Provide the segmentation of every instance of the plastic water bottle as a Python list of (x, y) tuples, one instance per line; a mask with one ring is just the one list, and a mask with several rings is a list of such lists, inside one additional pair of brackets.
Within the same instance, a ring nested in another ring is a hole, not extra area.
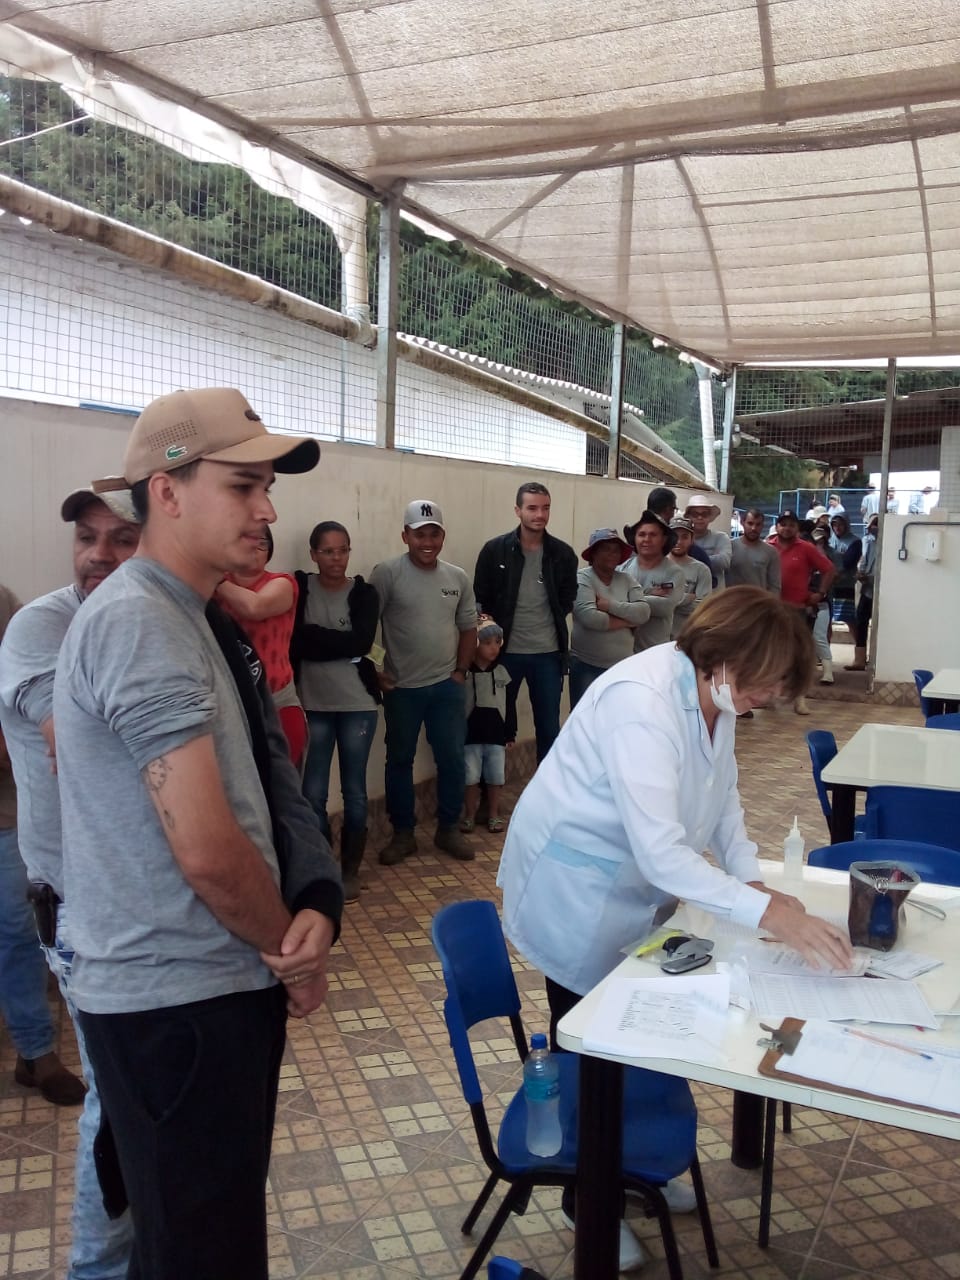
[(784, 858), (784, 881), (795, 882), (802, 880), (803, 872), (804, 838), (799, 829), (797, 816), (795, 816), (793, 825), (784, 840), (783, 846)]
[(523, 1071), (527, 1115), (526, 1144), (532, 1154), (543, 1157), (555, 1155), (562, 1147), (562, 1133), (559, 1116), (559, 1065), (555, 1057), (548, 1051), (546, 1035), (537, 1033), (531, 1037), (531, 1051), (525, 1061)]

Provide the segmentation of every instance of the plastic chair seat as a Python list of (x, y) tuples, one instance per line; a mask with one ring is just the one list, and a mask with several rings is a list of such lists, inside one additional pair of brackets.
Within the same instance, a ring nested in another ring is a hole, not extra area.
[[(629, 1068), (624, 1074), (623, 1168), (626, 1175), (659, 1185), (684, 1173), (689, 1166), (689, 1152), (695, 1148), (697, 1123), (696, 1107), (687, 1081), (655, 1072)], [(562, 1052), (557, 1057), (560, 1073), (560, 1119), (563, 1141), (560, 1151), (552, 1157), (532, 1157), (526, 1146), (526, 1100), (522, 1087), (511, 1101), (502, 1120), (498, 1138), (498, 1154), (506, 1170), (516, 1177), (528, 1171), (533, 1160), (539, 1168), (573, 1176), (576, 1172), (579, 1056)]]
[(960, 729), (960, 713), (952, 712), (953, 713), (936, 714), (928, 716), (926, 720), (926, 727), (931, 729), (952, 730)]

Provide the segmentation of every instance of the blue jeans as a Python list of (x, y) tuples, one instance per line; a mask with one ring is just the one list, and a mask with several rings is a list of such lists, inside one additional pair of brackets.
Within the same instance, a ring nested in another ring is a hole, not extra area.
[(75, 1173), (75, 1192), (71, 1223), (71, 1254), (67, 1280), (123, 1280), (127, 1275), (133, 1240), (133, 1227), (129, 1211), (111, 1221), (103, 1207), (102, 1195), (94, 1160), (93, 1145), (101, 1122), (101, 1105), (96, 1081), (70, 988), (74, 951), (70, 940), (65, 905), (58, 907), (56, 946), (44, 949), (50, 969), (55, 975), (75, 1029), (83, 1073), (88, 1089), (78, 1123), (78, 1140)]
[(605, 673), (606, 668), (598, 667), (584, 662), (572, 654), (569, 661), (569, 693), (570, 707), (572, 711), (588, 688), (597, 678)]
[(464, 685), (452, 679), (448, 679), (435, 684), (413, 689), (397, 688), (384, 695), (386, 738), (385, 791), (388, 814), (395, 830), (412, 830), (416, 824), (413, 776), (413, 767), (421, 726), (425, 726), (436, 767), (437, 787), (437, 821), (439, 826), (452, 826), (457, 822), (462, 809), (465, 781), (464, 750), (466, 727)]
[(535, 728), (537, 763), (542, 761), (559, 733), (560, 723), (560, 705), (563, 682), (563, 655), (558, 651), (548, 653), (522, 654), (502, 652), (499, 660), (509, 673), (511, 680), (507, 688), (507, 739), (515, 738), (517, 727), (516, 703), (521, 683), (526, 679)]
[(366, 779), (367, 764), (378, 719), (376, 710), (363, 711), (323, 712), (307, 711), (309, 743), (303, 781), (303, 792), (318, 817), (323, 834), (330, 840), (330, 829), (327, 810), (331, 764), (335, 745), (337, 749), (343, 805), (343, 824), (345, 830), (362, 831), (367, 827), (367, 802)]
[(0, 830), (0, 1009), (18, 1053), (24, 1058), (35, 1059), (53, 1050), (55, 1038), (52, 1020), (46, 996), (47, 973), (37, 936), (33, 914), (26, 897), (28, 885), (26, 871), (20, 854), (15, 827)]

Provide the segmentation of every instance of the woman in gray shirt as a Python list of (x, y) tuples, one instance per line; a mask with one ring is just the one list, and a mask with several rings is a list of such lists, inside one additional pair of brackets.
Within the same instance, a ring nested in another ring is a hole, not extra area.
[(375, 588), (361, 578), (346, 575), (351, 547), (347, 529), (333, 520), (318, 523), (310, 535), (310, 554), (319, 571), (314, 575), (296, 574), (300, 591), (290, 653), (309, 727), (309, 746), (303, 778), (303, 792), (316, 812), (325, 835), (330, 839), (327, 805), (333, 750), (337, 748), (343, 803), (343, 823), (340, 860), (346, 902), (355, 901), (359, 895), (359, 872), (367, 837), (366, 767), (377, 722), (377, 706), (382, 700), (373, 663), (367, 655), (375, 638), (380, 605)]
[(646, 510), (635, 524), (624, 528), (624, 535), (637, 551), (623, 566), (623, 571), (635, 579), (642, 589), (642, 598), (650, 607), (651, 616), (649, 621), (634, 630), (634, 651), (638, 652), (670, 640), (675, 607), (682, 601), (685, 590), (683, 574), (670, 562), (669, 553), (675, 544), (676, 536), (669, 526), (652, 512)]
[(634, 627), (647, 622), (651, 615), (650, 605), (643, 601), (643, 590), (635, 580), (617, 567), (630, 557), (630, 547), (609, 527), (591, 532), (588, 546), (581, 554), (589, 565), (577, 574), (578, 589), (574, 607), (569, 671), (570, 681), (570, 705), (572, 710), (591, 683), (607, 669), (633, 652)]

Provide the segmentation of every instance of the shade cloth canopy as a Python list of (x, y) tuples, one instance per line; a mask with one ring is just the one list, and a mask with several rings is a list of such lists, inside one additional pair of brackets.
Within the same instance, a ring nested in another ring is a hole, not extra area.
[(627, 320), (716, 362), (952, 354), (960, 350), (960, 51), (955, 0), (840, 0), (826, 7), (821, 0), (625, 0), (619, 5), (587, 0), (272, 0), (203, 0), (0, 0), (0, 18), (89, 56), (92, 76), (117, 75), (244, 123), (302, 157), (323, 159), (378, 193), (398, 187), (416, 211), (610, 315)]

